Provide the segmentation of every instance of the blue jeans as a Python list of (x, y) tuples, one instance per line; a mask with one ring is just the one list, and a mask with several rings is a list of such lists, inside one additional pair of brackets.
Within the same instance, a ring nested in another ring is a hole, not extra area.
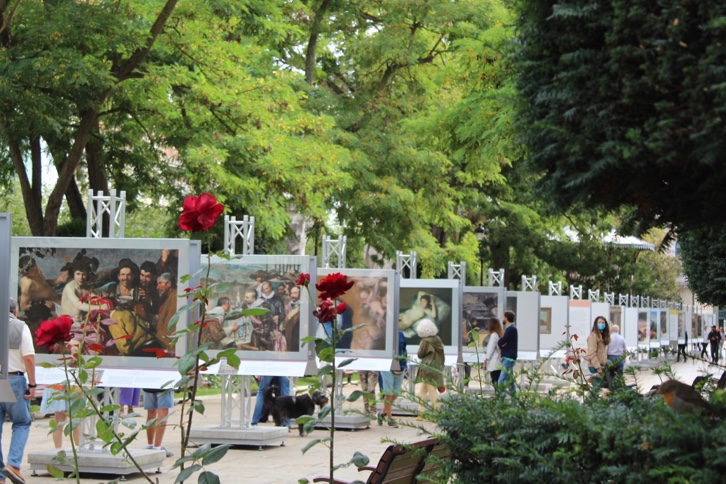
[[(270, 385), (271, 381), (275, 376), (263, 376), (259, 384), (255, 407), (251, 423), (251, 425), (257, 425), (262, 417), (264, 402), (264, 392)], [(281, 395), (291, 395), (290, 386), (290, 382), (288, 377), (277, 377), (280, 379)], [(285, 419), (284, 426), (289, 426), (290, 424), (289, 419)]]
[(2, 454), (1, 435), (0, 430), (0, 468), (5, 467), (6, 464), (20, 469), (24, 451), (29, 435), (31, 423), (30, 406), (30, 401), (24, 399), (27, 389), (27, 384), (24, 376), (10, 376), (9, 381), (18, 402), (0, 402), (0, 423), (4, 422), (7, 413), (12, 423), (12, 433), (7, 462), (4, 461)]
[(624, 371), (624, 356), (622, 355), (608, 355), (607, 357), (610, 362), (614, 363), (613, 368), (616, 372), (622, 374)]
[(513, 372), (516, 361), (511, 360), (507, 359), (502, 359), (501, 365), (503, 367), (499, 377), (498, 384), (499, 388), (504, 389), (508, 386), (511, 393), (513, 394), (516, 392), (514, 376)]

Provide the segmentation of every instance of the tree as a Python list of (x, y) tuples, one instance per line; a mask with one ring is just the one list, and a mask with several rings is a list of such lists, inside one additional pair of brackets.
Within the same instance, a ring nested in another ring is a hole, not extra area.
[[(62, 201), (66, 196), (72, 211), (83, 205), (74, 176), (93, 136), (99, 136), (100, 118), (109, 106), (109, 98), (131, 79), (143, 77), (144, 63), (176, 7), (177, 0), (166, 0), (133, 8), (128, 4), (59, 2), (0, 4), (3, 19), (0, 50), (0, 62), (3, 66), (0, 94), (0, 137), (4, 161), (11, 162), (20, 183), (31, 230), (34, 235), (53, 235), (56, 230)], [(42, 141), (46, 142), (59, 173), (57, 182), (48, 196), (46, 206), (42, 207), (41, 149)], [(92, 182), (98, 180), (92, 175), (101, 169), (89, 163), (89, 173)]]
[(726, 305), (726, 228), (722, 226), (708, 227), (689, 231), (679, 235), (678, 242), (680, 246), (680, 254), (683, 264), (683, 270), (688, 279), (688, 285), (701, 303), (722, 306)]
[(577, 202), (610, 210), (625, 206), (642, 234), (652, 227), (672, 224), (682, 229), (726, 221), (726, 199), (713, 195), (726, 181), (726, 99), (724, 62), (726, 58), (726, 3), (709, 1), (605, 1), (561, 3), (550, 0), (519, 0), (518, 88), (523, 100), (518, 117), (531, 164), (544, 175), (539, 184), (541, 195), (563, 210)]
[[(289, 66), (305, 70), (310, 87), (307, 104), (309, 110), (333, 116), (340, 131), (337, 142), (351, 154), (345, 169), (352, 182), (334, 192), (336, 217), (346, 236), (365, 240), (381, 258), (392, 258), (396, 250), (417, 250), (425, 278), (443, 274), (447, 260), (466, 260), (478, 268), (477, 245), (472, 233), (471, 208), (485, 197), (479, 193), (489, 185), (502, 184), (501, 167), (509, 161), (493, 148), (495, 136), (495, 116), (488, 118), (499, 103), (492, 95), (483, 109), (477, 102), (507, 74), (500, 43), (513, 34), (505, 26), (508, 12), (498, 1), (414, 2), (391, 0), (380, 2), (312, 2), (305, 47), (284, 49), (283, 59)], [(487, 80), (481, 83), (476, 76), (485, 69)], [(484, 124), (490, 131), (484, 135), (475, 131)], [(370, 257), (368, 264), (380, 262), (379, 258)], [(473, 120), (471, 126), (463, 127), (465, 119)], [(467, 70), (474, 65), (476, 74)]]

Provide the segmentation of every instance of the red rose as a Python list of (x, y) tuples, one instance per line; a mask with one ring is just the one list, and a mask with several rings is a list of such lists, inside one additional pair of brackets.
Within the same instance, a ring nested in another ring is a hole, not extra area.
[(330, 299), (334, 299), (346, 293), (355, 283), (354, 281), (348, 279), (344, 274), (338, 273), (334, 273), (326, 276), (318, 283), (315, 286), (318, 291), (318, 298), (322, 300)]
[(310, 274), (304, 273), (300, 273), (296, 282), (294, 283), (298, 286), (302, 286), (306, 287), (309, 285), (310, 281)]
[(336, 319), (337, 314), (336, 307), (333, 301), (328, 298), (320, 303), (315, 311), (313, 311), (313, 315), (322, 323), (333, 321)]
[(333, 300), (327, 299), (320, 303), (317, 308), (313, 313), (314, 316), (318, 318), (321, 323), (332, 321), (336, 319), (336, 316), (343, 313), (347, 307), (345, 302), (342, 302), (336, 306)]
[(50, 350), (53, 345), (67, 342), (71, 339), (71, 335), (70, 331), (73, 324), (73, 319), (67, 315), (63, 315), (55, 319), (42, 322), (41, 325), (36, 332), (36, 346), (45, 346)]
[(198, 197), (191, 196), (187, 196), (184, 201), (182, 214), (180, 216), (178, 224), (181, 229), (187, 231), (196, 232), (205, 231), (212, 227), (219, 216), (224, 210), (224, 206), (218, 203), (215, 197), (210, 194), (203, 194)]

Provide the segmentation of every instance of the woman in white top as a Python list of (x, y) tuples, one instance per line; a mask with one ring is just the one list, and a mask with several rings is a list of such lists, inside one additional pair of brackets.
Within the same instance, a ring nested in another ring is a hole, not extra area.
[(491, 382), (498, 382), (500, 374), (501, 352), (497, 344), (498, 341), (503, 334), (503, 328), (499, 319), (492, 317), (489, 322), (488, 326), (489, 340), (485, 359), (482, 366), (486, 371), (490, 372)]

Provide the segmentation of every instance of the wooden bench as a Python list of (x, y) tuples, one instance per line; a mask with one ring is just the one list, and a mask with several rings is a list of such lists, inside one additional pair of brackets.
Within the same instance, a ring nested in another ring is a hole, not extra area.
[[(376, 467), (361, 467), (358, 471), (372, 471), (365, 484), (413, 484), (433, 482), (435, 475), (441, 466), (441, 460), (449, 459), (451, 455), (447, 447), (436, 438), (432, 438), (423, 441), (404, 445), (390, 445), (382, 455)], [(330, 482), (329, 477), (318, 477), (313, 479), (313, 482)], [(350, 484), (346, 481), (335, 479), (332, 484)]]

